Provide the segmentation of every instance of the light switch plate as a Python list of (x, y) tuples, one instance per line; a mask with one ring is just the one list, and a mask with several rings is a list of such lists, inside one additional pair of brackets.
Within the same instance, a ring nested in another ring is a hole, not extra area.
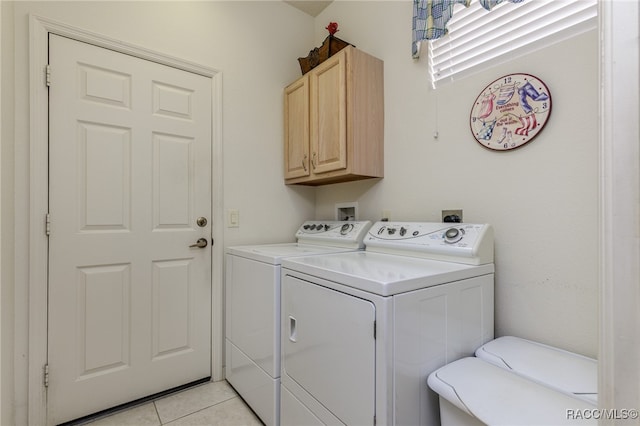
[(227, 212), (227, 227), (230, 228), (238, 228), (239, 226), (239, 210), (235, 209), (229, 209)]

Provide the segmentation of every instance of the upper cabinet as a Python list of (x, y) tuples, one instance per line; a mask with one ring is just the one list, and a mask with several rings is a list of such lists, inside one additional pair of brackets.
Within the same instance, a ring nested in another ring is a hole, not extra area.
[(285, 183), (294, 184), (316, 185), (364, 179), (383, 177), (384, 118), (383, 61), (356, 49), (352, 46), (348, 46), (285, 88), (284, 105), (285, 129), (284, 133)]

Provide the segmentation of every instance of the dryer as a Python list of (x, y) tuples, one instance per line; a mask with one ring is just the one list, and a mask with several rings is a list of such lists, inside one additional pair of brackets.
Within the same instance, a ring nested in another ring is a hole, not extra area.
[(493, 338), (493, 297), (494, 275), (492, 226), (484, 224), (455, 224), (408, 222), (379, 222), (371, 227), (364, 239), (366, 251), (288, 258), (282, 261), (282, 330), (281, 425), (343, 424), (353, 425), (439, 425), (438, 396), (425, 385), (429, 373), (454, 360), (472, 355), (477, 348)]
[(297, 242), (293, 243), (235, 246), (226, 249), (225, 287), (225, 331), (226, 379), (242, 397), (266, 425), (278, 425), (280, 401), (280, 315), (280, 291), (281, 263), (284, 258), (299, 256), (311, 256), (360, 250), (363, 246), (363, 239), (372, 222), (366, 221), (309, 221), (302, 224), (296, 233)]

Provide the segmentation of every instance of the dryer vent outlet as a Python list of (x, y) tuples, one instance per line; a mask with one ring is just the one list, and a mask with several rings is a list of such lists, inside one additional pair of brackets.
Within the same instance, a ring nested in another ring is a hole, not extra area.
[(464, 210), (461, 209), (457, 210), (442, 210), (442, 222), (449, 223), (459, 223), (463, 222), (463, 211)]

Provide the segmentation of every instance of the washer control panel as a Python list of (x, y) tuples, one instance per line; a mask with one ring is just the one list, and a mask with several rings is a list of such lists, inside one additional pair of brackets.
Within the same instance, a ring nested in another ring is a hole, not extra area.
[(377, 222), (372, 226), (364, 239), (365, 246), (368, 251), (374, 251), (392, 253), (399, 253), (410, 256), (457, 261), (464, 263), (481, 264), (476, 262), (488, 263), (493, 261), (493, 230), (491, 226), (486, 224), (411, 222)]
[(334, 243), (340, 245), (346, 244), (355, 245), (358, 247), (363, 247), (363, 240), (371, 225), (371, 221), (305, 221), (299, 228), (295, 235), (299, 243), (318, 244), (330, 244)]

